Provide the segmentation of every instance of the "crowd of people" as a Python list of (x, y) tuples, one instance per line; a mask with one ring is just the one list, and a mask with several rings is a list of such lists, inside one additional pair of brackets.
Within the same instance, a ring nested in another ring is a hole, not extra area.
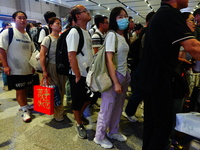
[[(4, 89), (16, 89), (16, 98), (22, 112), (22, 120), (25, 122), (31, 122), (31, 110), (34, 106), (28, 105), (27, 100), (29, 87), (33, 85), (33, 74), (38, 73), (41, 81), (45, 80), (50, 85), (57, 85), (61, 96), (61, 106), (54, 106), (54, 119), (59, 122), (64, 120), (65, 113), (63, 104), (63, 100), (65, 93), (72, 102), (71, 108), (74, 114), (75, 124), (78, 136), (83, 139), (87, 139), (87, 134), (84, 124), (87, 119), (90, 106), (96, 104), (98, 98), (101, 96), (101, 103), (98, 115), (94, 142), (104, 148), (111, 148), (114, 146), (108, 139), (115, 139), (121, 142), (127, 141), (127, 137), (119, 131), (119, 125), (120, 119), (122, 115), (132, 122), (137, 122), (137, 116), (135, 115), (138, 105), (143, 101), (144, 107), (143, 150), (169, 150), (171, 147), (171, 141), (176, 140), (174, 128), (176, 122), (175, 117), (177, 112), (183, 112), (183, 106), (186, 100), (190, 100), (190, 111), (199, 111), (200, 102), (198, 100), (199, 88), (200, 84), (195, 84), (192, 89), (188, 90), (191, 83), (191, 77), (195, 73), (200, 74), (200, 69), (198, 63), (200, 59), (200, 9), (198, 9), (192, 14), (188, 12), (182, 13), (179, 10), (188, 6), (188, 1), (178, 0), (161, 0), (161, 6), (157, 12), (150, 12), (146, 17), (146, 25), (136, 24), (123, 7), (116, 7), (111, 10), (110, 16), (95, 15), (94, 19), (95, 25), (88, 32), (87, 25), (92, 19), (89, 10), (82, 5), (77, 5), (72, 7), (68, 16), (69, 24), (64, 32), (70, 30), (65, 40), (68, 52), (68, 56), (71, 69), (68, 76), (58, 74), (56, 70), (56, 46), (62, 29), (61, 20), (57, 18), (55, 13), (48, 11), (43, 15), (48, 25), (38, 28), (40, 25), (32, 23), (27, 23), (27, 15), (21, 11), (17, 11), (11, 15), (16, 26), (10, 29), (10, 23), (3, 23), (3, 29), (0, 34), (0, 58), (3, 68)], [(105, 46), (106, 62), (108, 73), (112, 81), (112, 85), (110, 89), (101, 93), (95, 91), (92, 96), (88, 89), (86, 82), (87, 71), (93, 59), (94, 54), (98, 53), (99, 49), (103, 45)], [(40, 63), (42, 67), (42, 73), (33, 69), (29, 62), (32, 52), (36, 49), (40, 50)], [(129, 84), (131, 87), (132, 94), (128, 99), (128, 104), (123, 112), (123, 109)], [(81, 38), (83, 38), (83, 46), (79, 54), (77, 42)], [(83, 37), (79, 33), (73, 26), (79, 27)], [(46, 61), (48, 53), (48, 63)]]

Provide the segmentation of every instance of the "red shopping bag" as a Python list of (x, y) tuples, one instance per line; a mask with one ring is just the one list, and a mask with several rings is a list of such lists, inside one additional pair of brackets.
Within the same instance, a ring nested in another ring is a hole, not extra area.
[(44, 113), (45, 114), (50, 115), (54, 114), (54, 88), (47, 87), (38, 85), (35, 85), (34, 88), (34, 110), (38, 112)]

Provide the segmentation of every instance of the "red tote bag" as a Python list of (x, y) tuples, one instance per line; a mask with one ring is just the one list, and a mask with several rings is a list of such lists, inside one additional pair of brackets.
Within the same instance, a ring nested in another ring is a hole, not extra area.
[(34, 110), (38, 112), (44, 113), (45, 114), (50, 115), (54, 114), (54, 88), (47, 87), (38, 85), (35, 85), (34, 88)]

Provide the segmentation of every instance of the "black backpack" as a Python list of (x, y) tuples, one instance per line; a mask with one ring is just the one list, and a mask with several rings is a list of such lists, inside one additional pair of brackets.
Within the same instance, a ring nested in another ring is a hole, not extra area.
[(40, 51), (40, 44), (42, 44), (38, 42), (40, 33), (43, 28), (45, 32), (46, 37), (47, 36), (49, 35), (49, 31), (47, 27), (43, 26), (45, 27), (37, 27), (37, 33), (35, 37), (33, 39), (34, 44), (36, 49)]
[(8, 46), (9, 45), (10, 45), (12, 41), (13, 37), (13, 28), (8, 28), (9, 40)]
[(82, 50), (84, 43), (84, 39), (83, 34), (81, 28), (77, 26), (74, 26), (70, 28), (66, 31), (61, 34), (57, 42), (56, 53), (56, 70), (58, 74), (68, 76), (69, 74), (70, 66), (69, 62), (68, 55), (67, 47), (66, 38), (71, 29), (74, 28), (78, 31), (80, 37), (79, 40), (78, 47), (76, 55), (78, 55), (80, 52), (83, 57), (84, 55), (82, 51)]

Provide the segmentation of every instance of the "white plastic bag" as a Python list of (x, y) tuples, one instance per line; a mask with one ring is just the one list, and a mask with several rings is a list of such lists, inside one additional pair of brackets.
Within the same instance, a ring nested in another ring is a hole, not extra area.
[(34, 50), (29, 61), (29, 64), (37, 71), (42, 71), (42, 68), (40, 64), (40, 52), (38, 50)]
[(200, 121), (200, 113), (194, 112), (190, 112), (192, 113), (180, 113), (176, 114), (176, 125), (175, 129), (178, 131), (188, 134), (195, 137), (200, 138), (200, 125), (199, 127)]

